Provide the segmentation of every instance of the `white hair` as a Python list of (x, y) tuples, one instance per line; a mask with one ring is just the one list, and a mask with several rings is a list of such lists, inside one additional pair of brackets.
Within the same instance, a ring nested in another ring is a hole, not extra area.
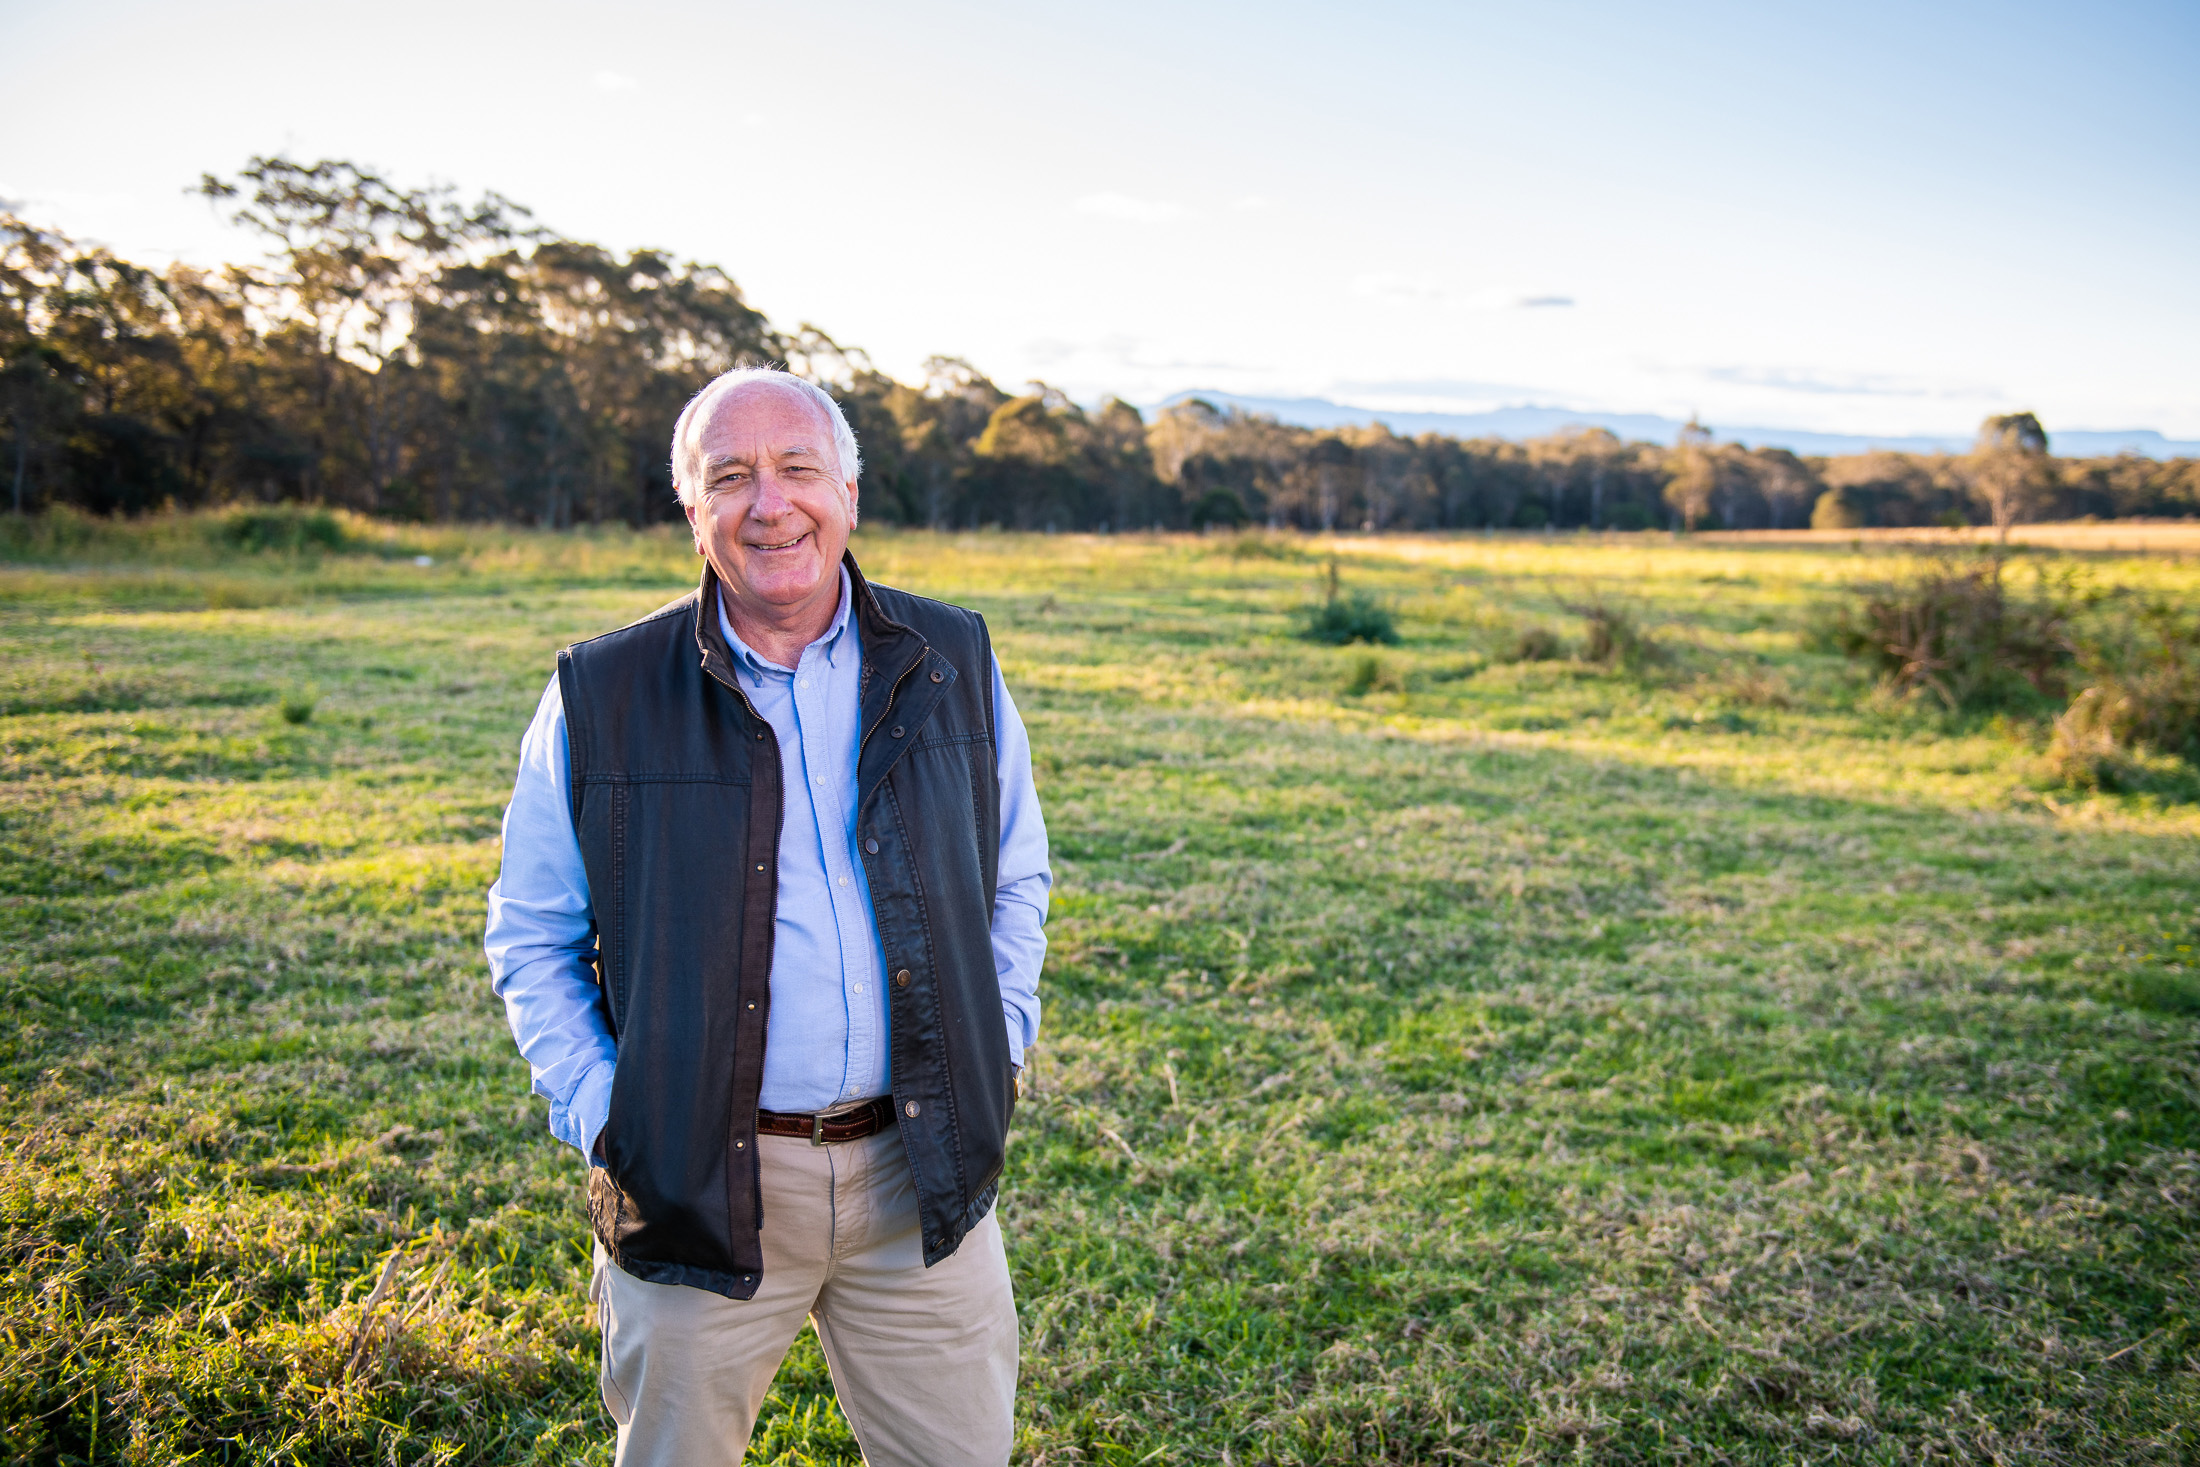
[(670, 467), (676, 496), (684, 506), (696, 505), (702, 476), (700, 433), (718, 402), (731, 392), (751, 383), (767, 382), (789, 386), (806, 396), (823, 411), (831, 428), (840, 478), (844, 484), (857, 480), (862, 462), (857, 441), (836, 399), (814, 383), (777, 367), (746, 367), (727, 371), (710, 381), (688, 401), (676, 421), (671, 440)]

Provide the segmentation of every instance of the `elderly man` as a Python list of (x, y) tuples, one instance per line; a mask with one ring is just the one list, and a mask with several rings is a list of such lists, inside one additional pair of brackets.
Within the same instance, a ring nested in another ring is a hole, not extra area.
[(823, 390), (780, 371), (742, 369), (715, 379), (685, 407), (672, 434), (673, 479), (703, 561), (700, 590), (635, 623), (563, 651), (523, 745), (485, 939), (495, 986), (556, 1134), (589, 1159), (604, 1402), (617, 1423), (620, 1464), (737, 1464), (772, 1376), (807, 1316), (869, 1463), (1001, 1465), (1010, 1453), (1018, 1329), (994, 1203), (1021, 1056), (1035, 1037), (1050, 874), (1025, 733), (976, 613), (868, 583), (845, 548), (857, 515), (858, 448), (837, 404)]

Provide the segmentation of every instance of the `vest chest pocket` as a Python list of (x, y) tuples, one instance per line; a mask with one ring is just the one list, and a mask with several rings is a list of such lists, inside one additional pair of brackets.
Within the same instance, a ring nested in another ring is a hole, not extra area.
[(907, 788), (917, 792), (929, 833), (942, 836), (952, 831), (969, 831), (975, 846), (989, 858), (993, 853), (986, 848), (992, 808), (997, 799), (997, 775), (991, 739), (980, 733), (923, 737), (910, 752)]

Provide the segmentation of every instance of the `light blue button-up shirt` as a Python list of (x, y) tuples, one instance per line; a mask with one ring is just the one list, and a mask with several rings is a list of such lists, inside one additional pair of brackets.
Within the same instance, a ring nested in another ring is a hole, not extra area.
[[(861, 645), (850, 621), (851, 589), (845, 569), (834, 623), (789, 668), (770, 662), (737, 638), (721, 604), (718, 612), (744, 694), (776, 733), (784, 769), (778, 895), (761, 1107), (803, 1113), (889, 1092), (889, 1011), (871, 896), (856, 849), (854, 796), (860, 735)], [(539, 1093), (550, 1099), (552, 1133), (588, 1155), (608, 1115), (616, 1053), (591, 965), (594, 932), (585, 871), (571, 818), (569, 758), (560, 686), (553, 675), (522, 743), (519, 770), (505, 820), (502, 871), (491, 891), (485, 945), (494, 985)], [(1044, 923), (1051, 884), (1044, 824), (1033, 785), (1028, 738), (996, 662), (993, 667), (1001, 821), (999, 869), (992, 939), (1011, 1056), (1018, 1063), (1039, 1029), (1037, 980), (1045, 948)]]

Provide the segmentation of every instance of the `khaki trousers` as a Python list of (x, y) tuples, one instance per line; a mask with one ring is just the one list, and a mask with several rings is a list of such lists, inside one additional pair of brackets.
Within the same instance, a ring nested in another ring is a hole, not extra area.
[(601, 1392), (618, 1429), (618, 1467), (733, 1467), (742, 1460), (767, 1388), (806, 1316), (814, 1322), (838, 1397), (870, 1467), (1002, 1467), (1010, 1456), (1019, 1330), (998, 1222), (990, 1213), (950, 1257), (925, 1269), (914, 1183), (899, 1136), (890, 1130), (856, 1141), (820, 1147), (798, 1138), (760, 1136), (763, 1275), (755, 1298), (743, 1302), (689, 1287), (644, 1282), (610, 1264), (599, 1245), (591, 1288), (602, 1330)]

